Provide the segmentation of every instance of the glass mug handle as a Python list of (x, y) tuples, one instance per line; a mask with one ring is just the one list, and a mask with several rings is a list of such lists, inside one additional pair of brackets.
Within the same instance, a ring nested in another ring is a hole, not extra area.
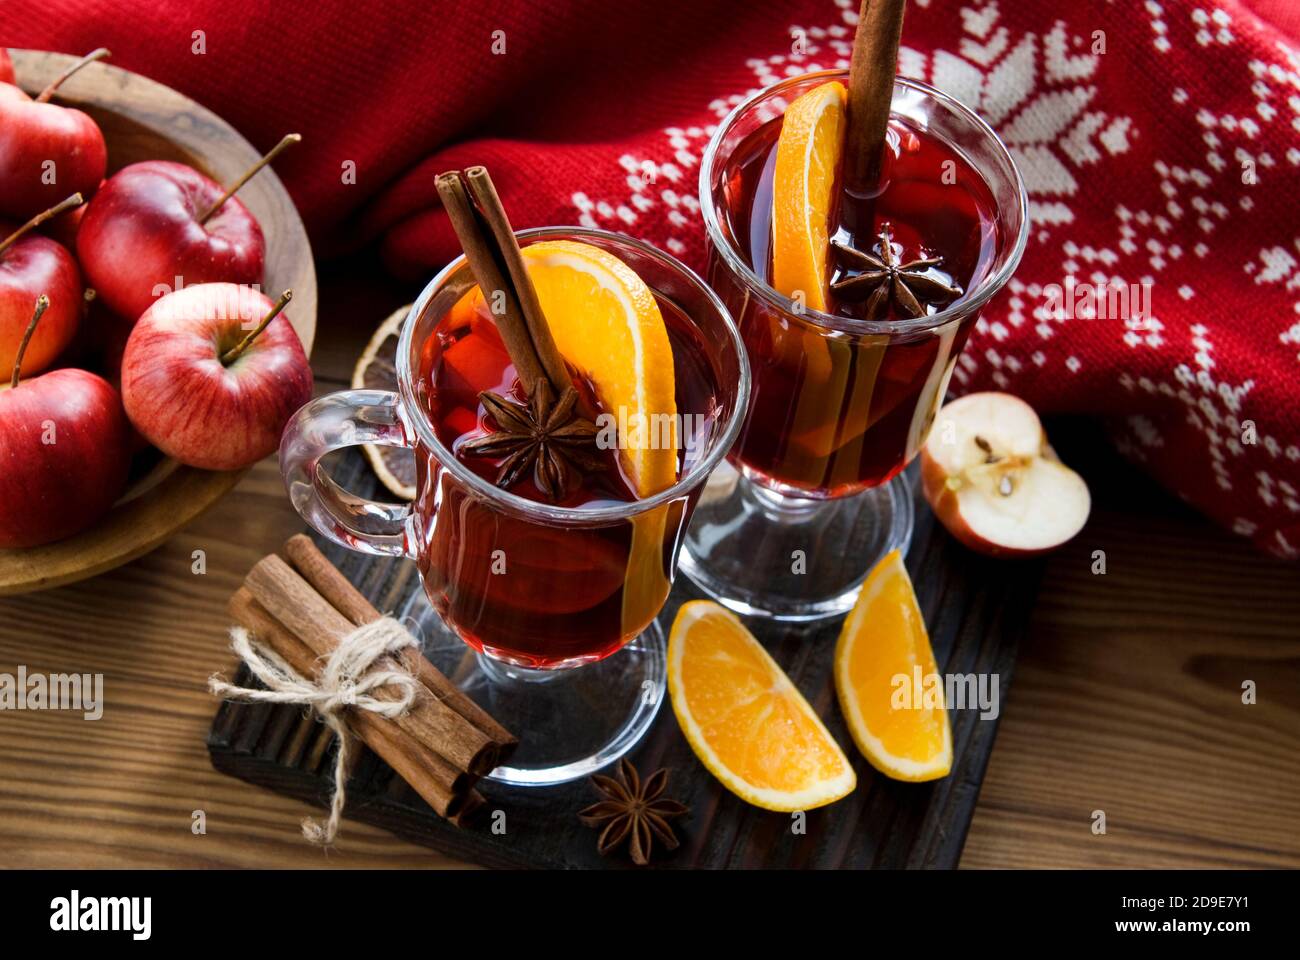
[(413, 432), (406, 425), (398, 395), (390, 391), (352, 390), (326, 395), (305, 405), (291, 419), (283, 432), (278, 461), (293, 506), (308, 524), (332, 541), (361, 552), (391, 556), (411, 556), (408, 535), (413, 514), (412, 504), (384, 504), (355, 496), (342, 488), (321, 466), (322, 457), (335, 450), (366, 444), (414, 448)]

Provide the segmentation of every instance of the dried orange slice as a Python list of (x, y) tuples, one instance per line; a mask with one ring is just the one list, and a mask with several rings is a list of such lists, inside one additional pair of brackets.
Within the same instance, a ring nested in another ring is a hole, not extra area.
[(671, 630), (668, 654), (668, 680), (671, 699), (680, 727), (700, 761), (727, 788), (746, 801), (764, 809), (787, 812), (813, 809), (841, 799), (856, 787), (856, 775), (847, 757), (792, 682), (735, 615), (709, 600), (683, 603)]
[(835, 652), (834, 675), (839, 700), (854, 741), (874, 767), (891, 778), (908, 781), (926, 781), (948, 775), (952, 762), (951, 734), (943, 698), (943, 687), (920, 610), (899, 550), (893, 550), (874, 567), (841, 631)]
[[(402, 325), (410, 309), (409, 305), (395, 311), (377, 328), (355, 365), (352, 380), (353, 389), (397, 390), (396, 355)], [(395, 495), (405, 500), (415, 499), (416, 464), (414, 452), (403, 448), (366, 444), (363, 448), (365, 455), (383, 486)]]
[(795, 100), (785, 112), (778, 143), (773, 186), (773, 288), (815, 310), (824, 311), (827, 306), (827, 265), (832, 195), (842, 154), (847, 112), (845, 87), (835, 80), (812, 89)]

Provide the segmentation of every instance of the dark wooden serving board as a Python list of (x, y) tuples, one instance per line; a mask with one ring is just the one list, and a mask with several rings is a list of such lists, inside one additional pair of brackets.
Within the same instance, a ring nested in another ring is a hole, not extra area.
[[(631, 759), (644, 773), (662, 765), (672, 768), (669, 793), (692, 809), (679, 824), (680, 848), (654, 862), (666, 868), (855, 868), (954, 867), (958, 861), (996, 734), (997, 720), (981, 720), (977, 709), (951, 711), (955, 764), (948, 778), (926, 784), (898, 783), (876, 773), (855, 749), (839, 712), (832, 679), (832, 656), (840, 619), (812, 628), (794, 629), (749, 623), (856, 763), (859, 788), (843, 801), (808, 813), (805, 833), (794, 834), (791, 816), (752, 808), (722, 788), (694, 757), (667, 702)], [(586, 781), (545, 789), (524, 789), (482, 784), (488, 811), (505, 811), (505, 834), (493, 834), (490, 813), (473, 826), (457, 828), (440, 819), (380, 760), (366, 750), (349, 785), (348, 815), (463, 860), (494, 867), (582, 868), (621, 867), (628, 861), (597, 856), (594, 831), (582, 826), (574, 814), (596, 798)], [(962, 550), (935, 522), (926, 504), (918, 501), (914, 536), (907, 560), (942, 673), (996, 673), (1005, 707), (1016, 653), (1040, 579), (1041, 563), (992, 561)], [(333, 749), (329, 732), (296, 707), (222, 703), (211, 729), (207, 746), (216, 769), (323, 807), (329, 797)], [(418, 583), (412, 563), (360, 555), (326, 544), (327, 555), (383, 610), (397, 610)], [(375, 481), (359, 455), (348, 454), (335, 472), (346, 487), (362, 495), (374, 492)], [(667, 628), (681, 603), (699, 595), (681, 576), (660, 619)], [(242, 670), (239, 683), (251, 682)]]

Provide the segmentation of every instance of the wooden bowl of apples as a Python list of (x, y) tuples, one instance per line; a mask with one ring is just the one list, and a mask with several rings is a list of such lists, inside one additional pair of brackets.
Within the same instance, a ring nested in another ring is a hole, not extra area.
[[(78, 190), (87, 201), (36, 226), (0, 252), (0, 390), (0, 596), (50, 588), (102, 573), (151, 551), (232, 490), (252, 462), (269, 454), (292, 407), (311, 396), (309, 357), (314, 336), (317, 300), (314, 265), (306, 231), (286, 190), (268, 167), (227, 193), (259, 162), (259, 152), (221, 118), (174, 90), (103, 62), (89, 62), (63, 81), (46, 103), (39, 96), (82, 58), (41, 51), (11, 50), (12, 68), (0, 49), (0, 244), (26, 222)], [(261, 292), (292, 291), (291, 303), (273, 302)], [(10, 386), (15, 359), (22, 370), (17, 386)]]

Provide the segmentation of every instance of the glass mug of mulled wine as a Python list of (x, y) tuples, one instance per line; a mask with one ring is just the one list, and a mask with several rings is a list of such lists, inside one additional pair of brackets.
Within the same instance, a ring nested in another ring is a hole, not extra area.
[[(861, 197), (840, 188), (830, 220), (826, 310), (817, 310), (776, 290), (773, 275), (773, 198), (777, 147), (787, 106), (830, 81), (848, 82), (847, 71), (826, 71), (779, 81), (738, 106), (722, 123), (703, 154), (699, 195), (709, 248), (708, 281), (735, 317), (749, 355), (753, 379), (749, 410), (729, 459), (739, 472), (720, 471), (694, 517), (681, 567), (705, 591), (741, 614), (810, 622), (851, 609), (866, 574), (884, 554), (910, 541), (914, 500), (903, 470), (923, 446), (963, 347), (981, 309), (1011, 276), (1023, 252), (1028, 232), (1027, 197), (1013, 158), (995, 132), (968, 107), (922, 83), (897, 77), (879, 185)], [(900, 269), (906, 290), (890, 288)]]
[[(522, 741), (517, 753), (490, 778), (526, 786), (560, 783), (586, 775), (618, 758), (636, 743), (656, 714), (666, 691), (666, 644), (656, 619), (667, 599), (687, 526), (704, 482), (736, 438), (749, 396), (749, 368), (737, 329), (716, 294), (680, 261), (637, 240), (605, 231), (566, 227), (525, 230), (516, 235), (521, 248), (552, 241), (585, 243), (613, 255), (633, 270), (653, 292), (671, 342), (676, 396), (677, 482), (650, 497), (637, 497), (618, 468), (616, 449), (597, 450), (605, 469), (587, 469), (557, 502), (540, 491), (527, 473), (507, 490), (496, 484), (500, 461), (475, 456), (469, 438), (481, 436), (491, 416), (479, 396), (486, 391), (509, 392), (516, 372), (502, 344), (464, 256), (450, 263), (424, 290), (405, 320), (397, 350), (397, 392), (350, 390), (321, 398), (304, 407), (288, 425), (281, 447), (281, 467), (293, 506), (321, 534), (356, 551), (414, 559), (423, 584), (400, 613), (423, 635), (426, 655)], [(340, 489), (320, 462), (332, 450), (368, 443), (412, 448), (417, 461), (416, 499), (406, 506), (371, 502)]]

